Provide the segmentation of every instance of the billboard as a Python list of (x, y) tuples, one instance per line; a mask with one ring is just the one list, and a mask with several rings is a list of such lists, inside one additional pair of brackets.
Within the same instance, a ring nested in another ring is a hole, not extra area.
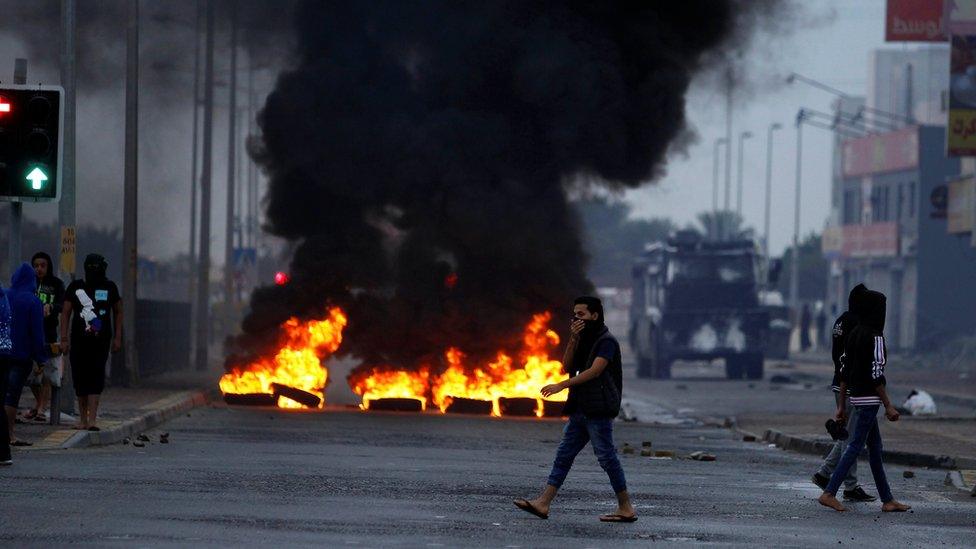
[(888, 257), (897, 256), (899, 252), (899, 243), (898, 239), (899, 233), (897, 221), (864, 225), (843, 225), (843, 238), (841, 254), (844, 257), (855, 258), (878, 257)]
[(948, 187), (947, 220), (947, 232), (951, 234), (972, 233), (976, 219), (976, 179), (970, 177), (965, 179), (949, 182)]
[(903, 42), (909, 41), (916, 42), (943, 42), (947, 39), (943, 24), (943, 14), (944, 0), (887, 0), (885, 40), (890, 42), (894, 41)]
[(917, 127), (911, 126), (899, 130), (878, 135), (871, 135), (843, 142), (843, 160), (842, 173), (845, 178), (859, 177), (874, 174), (906, 170), (914, 168), (918, 165), (919, 151), (919, 144)]
[(946, 0), (944, 11), (944, 27), (950, 36), (950, 86), (947, 128), (947, 155), (952, 156), (976, 156), (976, 0)]

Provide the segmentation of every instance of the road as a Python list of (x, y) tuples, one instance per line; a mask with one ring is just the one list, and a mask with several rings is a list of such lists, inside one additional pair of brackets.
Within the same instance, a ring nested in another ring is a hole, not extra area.
[[(675, 404), (682, 398), (653, 396), (647, 384), (631, 381), (627, 393), (647, 423), (617, 422), (617, 443), (637, 446), (649, 439), (655, 449), (675, 451), (680, 457), (701, 449), (717, 455), (716, 462), (624, 456), (623, 463), (641, 520), (634, 524), (601, 524), (596, 517), (614, 506), (608, 483), (588, 448), (580, 456), (547, 522), (515, 510), (512, 497), (534, 495), (544, 483), (562, 427), (559, 420), (528, 420), (418, 414), (372, 413), (338, 409), (322, 412), (293, 412), (257, 409), (201, 408), (150, 433), (151, 441), (145, 448), (122, 445), (93, 449), (32, 452), (1, 472), (2, 544), (23, 547), (81, 543), (100, 546), (247, 546), (571, 547), (644, 546), (650, 541), (684, 544), (825, 546), (849, 543), (867, 547), (898, 545), (970, 545), (976, 526), (976, 506), (969, 497), (945, 488), (943, 471), (918, 470), (914, 479), (904, 479), (900, 467), (888, 468), (894, 494), (915, 507), (911, 514), (881, 515), (878, 504), (857, 504), (849, 514), (833, 513), (816, 504), (817, 489), (806, 481), (818, 460), (741, 440), (729, 430), (705, 426)], [(745, 396), (749, 390), (744, 383), (723, 385)], [(671, 389), (663, 395), (694, 394), (698, 389)], [(159, 431), (170, 432), (170, 444), (158, 443)]]

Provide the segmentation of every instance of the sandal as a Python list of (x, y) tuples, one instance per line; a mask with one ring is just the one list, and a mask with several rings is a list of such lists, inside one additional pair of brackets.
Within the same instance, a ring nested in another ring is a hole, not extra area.
[(45, 414), (41, 413), (37, 414), (33, 417), (32, 422), (37, 423), (43, 423), (47, 422), (47, 418)]

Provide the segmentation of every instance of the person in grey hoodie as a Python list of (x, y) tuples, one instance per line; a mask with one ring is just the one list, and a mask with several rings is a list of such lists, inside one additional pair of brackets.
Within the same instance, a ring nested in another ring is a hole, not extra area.
[(33, 367), (33, 362), (44, 362), (48, 360), (48, 349), (45, 342), (43, 306), (36, 294), (37, 288), (36, 274), (30, 264), (24, 262), (16, 271), (11, 280), (11, 287), (6, 291), (11, 313), (10, 336), (12, 347), (9, 360), (8, 385), (4, 401), (11, 446), (29, 446), (28, 442), (19, 440), (15, 437), (14, 428), (16, 414), (24, 384)]

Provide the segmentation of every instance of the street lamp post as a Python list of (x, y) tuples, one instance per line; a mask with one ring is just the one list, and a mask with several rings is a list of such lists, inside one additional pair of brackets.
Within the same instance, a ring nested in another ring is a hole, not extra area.
[(714, 142), (713, 169), (712, 209), (712, 218), (710, 230), (712, 238), (717, 238), (719, 207), (719, 165), (720, 161), (719, 154), (719, 147), (727, 142), (725, 138), (717, 138)]
[(742, 213), (743, 191), (743, 162), (744, 140), (752, 137), (754, 135), (749, 131), (740, 132), (739, 139), (737, 177), (737, 192), (736, 211), (737, 215), (741, 217)]
[(770, 217), (771, 213), (771, 188), (773, 149), (773, 132), (777, 130), (782, 129), (782, 125), (778, 123), (773, 123), (769, 125), (767, 132), (767, 148), (766, 179), (765, 194), (763, 252), (767, 270), (768, 270), (769, 256)]
[(791, 260), (790, 305), (794, 315), (798, 314), (799, 302), (799, 245), (802, 177), (802, 127), (805, 115), (804, 110), (800, 109), (797, 114), (796, 121), (797, 136), (796, 147), (795, 196), (793, 247), (793, 252)]

